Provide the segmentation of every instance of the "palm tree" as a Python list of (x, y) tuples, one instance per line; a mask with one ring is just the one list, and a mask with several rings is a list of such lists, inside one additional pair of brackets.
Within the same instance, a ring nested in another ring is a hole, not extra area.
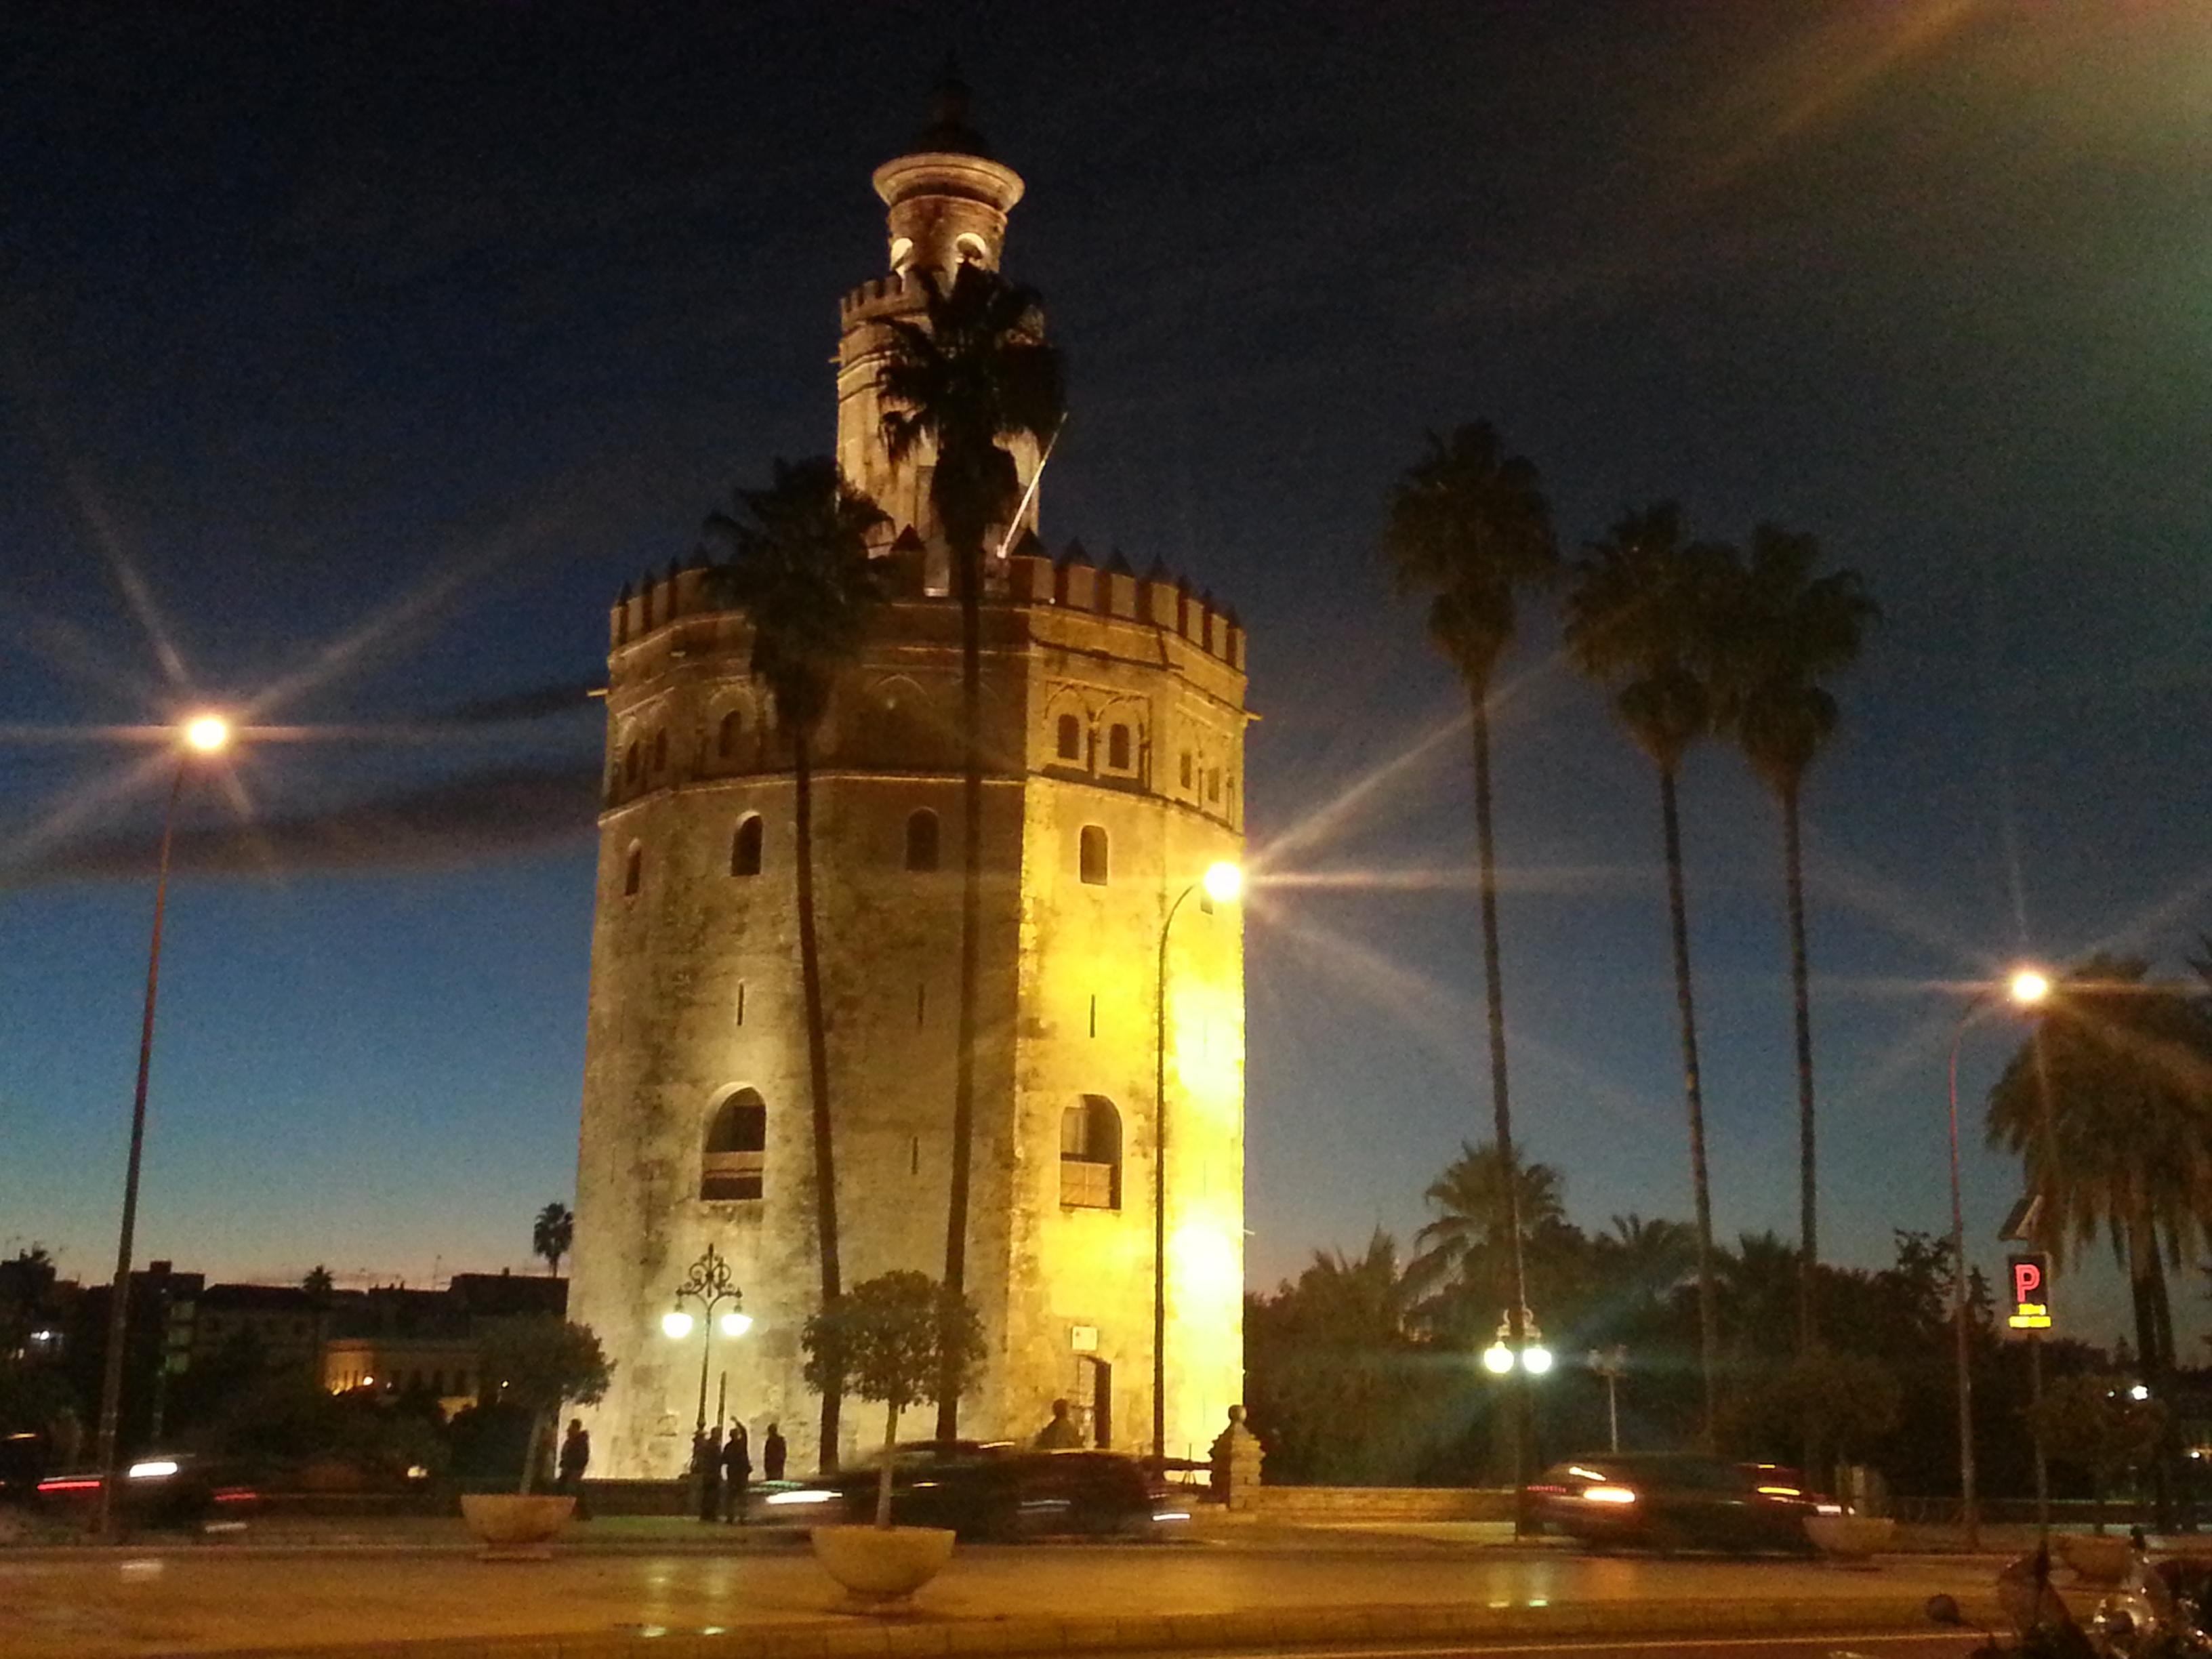
[(319, 1263), (303, 1276), (301, 1287), (308, 1295), (313, 1313), (313, 1331), (314, 1347), (313, 1377), (319, 1386), (324, 1382), (324, 1352), (328, 1334), (328, 1317), (335, 1287), (334, 1277), (325, 1265)]
[(1834, 733), (1839, 714), (1836, 700), (1820, 681), (1849, 667), (1859, 654), (1866, 631), (1881, 615), (1857, 572), (1846, 569), (1814, 576), (1820, 548), (1815, 538), (1763, 524), (1753, 530), (1747, 569), (1729, 605), (1717, 678), (1717, 717), (1782, 808), (1800, 1119), (1801, 1237), (1796, 1315), (1799, 1352), (1809, 1356), (1818, 1342), (1814, 1290), (1818, 1263), (1815, 1111), (1801, 832), (1802, 793), (1807, 769)]
[[(992, 525), (1013, 519), (1020, 478), (1007, 443), (1047, 441), (1064, 417), (1064, 402), (1059, 354), (1043, 339), (1041, 303), (1035, 293), (975, 264), (963, 264), (948, 284), (924, 271), (925, 309), (921, 321), (894, 320), (879, 386), (886, 447), (894, 461), (933, 453), (928, 495), (951, 556), (962, 619), (963, 878), (951, 1158), (944, 1285), (955, 1297), (963, 1291), (979, 1007), (983, 751), (981, 703), (981, 615), (985, 533)], [(957, 1434), (958, 1390), (939, 1389), (937, 1435), (948, 1439)]]
[(1715, 544), (1686, 544), (1678, 505), (1666, 501), (1626, 516), (1580, 560), (1566, 605), (1565, 643), (1578, 669), (1612, 690), (1614, 714), (1659, 771), (1673, 959), (1681, 1038), (1698, 1243), (1698, 1306), (1705, 1401), (1703, 1437), (1709, 1450), (1716, 1440), (1719, 1334), (1715, 1296), (1712, 1231), (1678, 806), (1677, 775), (1690, 748), (1712, 728), (1711, 674), (1720, 612), (1738, 570), (1733, 550)]
[(574, 1224), (573, 1214), (568, 1206), (556, 1201), (547, 1204), (534, 1218), (532, 1237), (534, 1255), (548, 1262), (550, 1274), (557, 1275), (561, 1260), (568, 1255), (573, 1244)]
[[(710, 514), (702, 534), (732, 551), (717, 577), (725, 597), (745, 611), (752, 629), (749, 672), (771, 692), (777, 723), (790, 744), (793, 772), (794, 865), (803, 998), (806, 1026), (822, 1305), (830, 1307), (842, 1291), (830, 1076), (813, 878), (812, 746), (839, 676), (859, 655), (883, 596), (878, 570), (870, 557), (866, 538), (884, 516), (871, 500), (846, 483), (831, 459), (817, 457), (793, 464), (775, 460), (768, 489), (735, 492), (736, 515)], [(842, 1410), (841, 1391), (832, 1386), (822, 1396), (819, 1443), (824, 1468), (836, 1468)]]
[(1407, 1267), (1407, 1279), (1419, 1286), (1431, 1285), (1455, 1273), (1464, 1275), (1479, 1263), (1510, 1260), (1517, 1249), (1516, 1233), (1535, 1232), (1565, 1222), (1559, 1172), (1551, 1165), (1522, 1161), (1493, 1140), (1478, 1144), (1462, 1143), (1460, 1155), (1427, 1188), (1424, 1196), (1437, 1217), (1420, 1229), (1414, 1240), (1420, 1252)]
[(2028, 1194), (2043, 1200), (2041, 1229), (2062, 1267), (2071, 1252), (2104, 1232), (2130, 1273), (2139, 1354), (2148, 1375), (2156, 1380), (2171, 1370), (2175, 1356), (2165, 1267), (2200, 1249), (2211, 1233), (2204, 1198), (2212, 1187), (2212, 1022), (2184, 987), (2149, 981), (2144, 962), (2099, 956), (2083, 963), (2062, 980), (1989, 1097), (1988, 1142), (2022, 1158)]
[[(1429, 454), (1401, 475), (1391, 498), (1383, 548), (1401, 590), (1431, 592), (1429, 629), (1432, 642), (1459, 673), (1471, 703), (1480, 921), (1486, 993), (1494, 1152), (1503, 1167), (1514, 1168), (1498, 921), (1488, 705), (1496, 667), (1515, 630), (1516, 595), (1523, 589), (1548, 586), (1557, 575), (1559, 557), (1548, 507), (1535, 466), (1522, 456), (1504, 454), (1498, 435), (1486, 422), (1458, 427), (1447, 443), (1431, 435)], [(1504, 1293), (1512, 1344), (1517, 1349), (1528, 1296), (1516, 1181), (1496, 1182), (1510, 1250)]]

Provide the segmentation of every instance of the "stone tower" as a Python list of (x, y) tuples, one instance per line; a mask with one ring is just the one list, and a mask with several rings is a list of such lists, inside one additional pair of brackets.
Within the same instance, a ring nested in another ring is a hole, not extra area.
[[(1031, 489), (1018, 523), (994, 532), (984, 605), (984, 917), (967, 1285), (988, 1334), (983, 1375), (963, 1403), (963, 1433), (1027, 1437), (1065, 1396), (1095, 1442), (1142, 1451), (1152, 1438), (1155, 1295), (1164, 1307), (1168, 1451), (1200, 1455), (1242, 1389), (1243, 1012), (1242, 911), (1194, 886), (1210, 865), (1242, 854), (1244, 637), (1233, 615), (1163, 571), (1042, 552)], [(748, 678), (748, 619), (714, 601), (704, 568), (674, 568), (625, 592), (611, 613), (607, 720), (570, 1316), (594, 1327), (617, 1368), (608, 1399), (591, 1413), (595, 1474), (672, 1476), (686, 1461), (706, 1364), (706, 1416), (722, 1396), (755, 1434), (780, 1421), (798, 1474), (815, 1467), (817, 1404), (802, 1382), (799, 1328), (818, 1304), (809, 1084), (797, 954), (790, 763), (764, 692)], [(959, 623), (927, 494), (927, 453), (894, 466), (881, 444), (875, 381), (890, 318), (922, 312), (921, 270), (998, 263), (1021, 178), (986, 155), (955, 92), (913, 150), (877, 169), (892, 265), (840, 302), (837, 457), (884, 509), (895, 596), (861, 660), (837, 687), (815, 763), (816, 887), (828, 1017), (841, 1251), (847, 1285), (896, 1267), (942, 1273), (950, 1170), (960, 905)], [(754, 1326), (742, 1339), (665, 1336), (659, 1322), (688, 1267), (710, 1243), (730, 1263)], [(847, 1433), (866, 1437), (872, 1413), (848, 1407)], [(1039, 458), (1015, 457), (1026, 489)]]

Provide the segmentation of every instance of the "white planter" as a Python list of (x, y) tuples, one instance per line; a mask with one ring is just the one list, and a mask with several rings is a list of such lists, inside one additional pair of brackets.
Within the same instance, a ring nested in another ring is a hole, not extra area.
[(2103, 1535), (2064, 1534), (2057, 1537), (2057, 1553), (2081, 1583), (2097, 1584), (2118, 1584), (2125, 1575), (2133, 1556), (2132, 1540), (2125, 1534)]
[(1802, 1521), (1807, 1537), (1823, 1556), (1840, 1563), (1862, 1563), (1892, 1547), (1897, 1524), (1893, 1517), (1842, 1515), (1810, 1515)]
[(824, 1570), (857, 1601), (884, 1606), (902, 1601), (941, 1571), (952, 1554), (956, 1534), (948, 1529), (906, 1527), (827, 1526), (812, 1528), (811, 1537), (816, 1558)]
[(464, 1493), (460, 1500), (464, 1520), (471, 1533), (484, 1546), (480, 1559), (542, 1559), (551, 1558), (550, 1540), (564, 1528), (573, 1513), (576, 1499), (572, 1495), (538, 1494)]

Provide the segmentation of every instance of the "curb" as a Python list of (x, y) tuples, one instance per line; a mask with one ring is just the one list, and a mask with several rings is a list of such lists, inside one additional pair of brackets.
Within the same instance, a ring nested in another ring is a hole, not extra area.
[(1500, 1638), (1853, 1634), (1929, 1628), (1921, 1597), (1874, 1597), (1529, 1604), (1377, 1604), (1074, 1619), (1034, 1618), (933, 1619), (926, 1612), (901, 1617), (843, 1613), (825, 1620), (759, 1625), (740, 1629), (615, 1631), (563, 1635), (195, 1651), (191, 1659), (947, 1659), (948, 1656), (1207, 1651), (1249, 1646), (1291, 1648), (1331, 1643), (1451, 1642)]

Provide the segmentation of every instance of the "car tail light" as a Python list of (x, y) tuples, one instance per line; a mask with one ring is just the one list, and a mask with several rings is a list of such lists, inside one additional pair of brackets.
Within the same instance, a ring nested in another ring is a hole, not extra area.
[(1633, 1504), (1638, 1500), (1638, 1495), (1632, 1489), (1620, 1486), (1607, 1484), (1587, 1486), (1580, 1495), (1585, 1502), (1620, 1505)]
[(59, 1477), (43, 1480), (38, 1483), (37, 1491), (42, 1493), (98, 1490), (101, 1483), (98, 1476), (88, 1477)]

